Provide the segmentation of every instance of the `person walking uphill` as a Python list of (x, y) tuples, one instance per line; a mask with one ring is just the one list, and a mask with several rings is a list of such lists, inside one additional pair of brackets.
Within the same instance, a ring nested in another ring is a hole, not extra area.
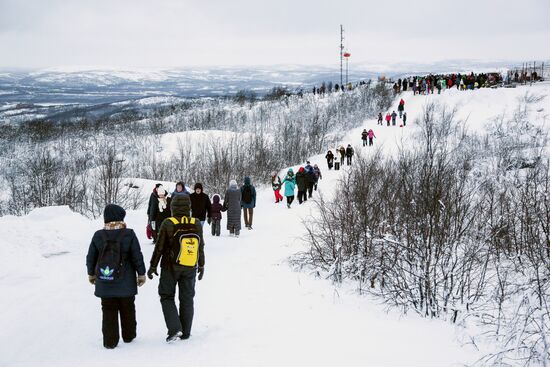
[(350, 143), (347, 147), (346, 150), (347, 164), (348, 166), (351, 165), (352, 161), (352, 158), (354, 154), (354, 151)]
[(203, 185), (200, 183), (196, 183), (194, 187), (194, 192), (190, 195), (191, 207), (192, 216), (198, 219), (203, 226), (206, 219), (211, 217), (211, 204), (209, 196), (203, 192)]
[[(197, 219), (190, 216), (191, 203), (188, 195), (178, 195), (171, 201), (171, 210), (172, 216), (165, 220), (161, 225), (157, 242), (151, 258), (150, 265), (147, 275), (152, 280), (154, 275), (158, 275), (157, 268), (160, 262), (161, 270), (158, 291), (168, 334), (166, 341), (172, 342), (178, 339), (186, 339), (190, 338), (194, 312), (195, 278), (201, 280), (204, 274), (205, 257), (203, 233), (201, 224)], [(179, 313), (175, 302), (176, 286), (178, 287)]]
[(392, 125), (395, 126), (396, 126), (396, 121), (397, 115), (395, 111), (393, 111), (391, 115)]
[(368, 133), (366, 129), (364, 129), (361, 135), (361, 138), (363, 143), (363, 147), (367, 146)]
[(168, 218), (170, 215), (169, 205), (171, 200), (168, 196), (166, 191), (162, 185), (163, 184), (157, 183), (150, 197), (149, 202), (147, 214), (148, 214), (148, 221), (151, 227), (153, 234), (153, 242), (155, 242), (157, 238), (160, 226), (164, 219)]
[(211, 227), (212, 235), (215, 236), (220, 236), (221, 232), (221, 228), (222, 212), (226, 210), (220, 202), (220, 196), (216, 194), (213, 197), (213, 202), (211, 208), (211, 217), (209, 218)]
[(280, 192), (282, 185), (281, 179), (280, 178), (274, 170), (271, 174), (272, 189), (273, 189), (275, 197), (275, 203), (278, 203), (284, 199), (280, 193)]
[(295, 176), (292, 168), (290, 168), (287, 173), (286, 177), (283, 181), (285, 188), (284, 194), (287, 199), (287, 207), (290, 209), (295, 197), (294, 193), (296, 184), (296, 178)]
[(243, 210), (244, 219), (246, 228), (252, 231), (253, 211), (254, 207), (255, 209), (256, 201), (256, 192), (255, 188), (251, 183), (250, 177), (246, 176), (244, 180), (244, 184), (241, 188), (241, 203)]
[(327, 161), (328, 168), (330, 171), (333, 167), (334, 163), (334, 159), (335, 159), (334, 155), (331, 150), (329, 150), (326, 155), (325, 157)]
[(372, 146), (373, 144), (373, 138), (377, 138), (376, 137), (373, 130), (371, 129), (369, 129), (368, 133), (367, 133), (369, 141), (369, 146)]
[(307, 192), (308, 180), (308, 176), (305, 171), (304, 167), (300, 167), (298, 172), (296, 175), (296, 184), (298, 187), (298, 200), (299, 204), (303, 204), (302, 203), (307, 201)]
[(339, 151), (341, 157), (340, 161), (340, 165), (343, 166), (344, 164), (344, 160), (346, 153), (346, 148), (345, 148), (342, 146), (340, 146)]
[(230, 232), (230, 236), (234, 236), (239, 237), (240, 232), (241, 228), (241, 191), (238, 187), (236, 180), (231, 180), (229, 187), (225, 194), (223, 206), (228, 212), (227, 219), (227, 228)]
[(98, 231), (93, 235), (86, 259), (87, 270), (89, 282), (95, 286), (95, 295), (101, 299), (103, 317), (102, 322), (103, 344), (105, 348), (112, 349), (118, 345), (119, 339), (119, 316), (121, 322), (122, 338), (125, 343), (131, 342), (136, 336), (136, 327), (135, 298), (138, 286), (142, 286), (145, 282), (145, 266), (139, 242), (133, 230), (126, 228), (124, 221), (126, 212), (121, 206), (110, 204), (104, 208), (104, 229)]
[(386, 118), (387, 126), (390, 126), (391, 114), (390, 116), (389, 111), (386, 115), (385, 120)]

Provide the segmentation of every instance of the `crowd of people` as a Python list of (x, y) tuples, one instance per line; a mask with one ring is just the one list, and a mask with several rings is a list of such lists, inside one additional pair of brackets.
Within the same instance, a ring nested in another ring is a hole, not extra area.
[(283, 196), (280, 191), (284, 189), (283, 193), (287, 203), (287, 207), (290, 209), (295, 198), (297, 193), (298, 201), (300, 205), (306, 202), (308, 198), (312, 198), (313, 192), (317, 190), (319, 180), (322, 179), (322, 174), (320, 169), (317, 164), (311, 165), (310, 161), (307, 161), (305, 166), (300, 167), (295, 174), (293, 168), (290, 168), (282, 181), (276, 171), (271, 174), (272, 187), (275, 197), (275, 203), (279, 203), (283, 201)]
[(503, 79), (500, 73), (479, 73), (477, 74), (473, 73), (430, 74), (425, 76), (412, 76), (405, 78), (399, 78), (393, 85), (393, 90), (396, 94), (402, 91), (412, 90), (414, 94), (433, 94), (435, 90), (439, 94), (447, 89), (455, 87), (460, 90), (471, 90), (486, 87), (491, 87), (502, 83)]

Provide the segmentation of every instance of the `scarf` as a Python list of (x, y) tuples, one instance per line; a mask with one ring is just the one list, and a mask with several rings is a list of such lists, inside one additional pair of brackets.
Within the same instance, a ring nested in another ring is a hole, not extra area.
[(104, 229), (107, 230), (111, 230), (122, 229), (126, 228), (126, 223), (123, 221), (113, 221), (115, 222), (110, 222), (105, 224)]

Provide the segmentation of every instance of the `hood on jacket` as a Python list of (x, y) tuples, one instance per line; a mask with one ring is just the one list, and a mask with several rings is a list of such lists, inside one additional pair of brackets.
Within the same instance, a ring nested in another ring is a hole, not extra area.
[(212, 203), (216, 203), (216, 204), (220, 202), (220, 196), (217, 194), (216, 193), (213, 197), (212, 201), (214, 202)]
[(244, 184), (247, 185), (251, 185), (251, 180), (249, 176), (246, 176), (244, 179)]
[(237, 187), (237, 183), (236, 180), (232, 179), (230, 182), (229, 186), (232, 188), (236, 188)]
[(180, 192), (185, 192), (185, 186), (184, 182), (180, 181), (176, 183), (176, 187), (174, 191), (178, 193), (177, 188), (179, 184), (182, 188), (182, 191)]
[(191, 203), (190, 199), (188, 195), (178, 195), (173, 197), (171, 203), (171, 211), (172, 215), (176, 217), (189, 216), (191, 208)]
[(299, 170), (299, 172), (303, 173), (305, 171), (304, 167), (300, 167)]
[(104, 219), (104, 223), (114, 222), (119, 221), (123, 221), (125, 217), (126, 213), (124, 209), (121, 207), (115, 204), (108, 204), (105, 208), (103, 213)]
[(202, 183), (195, 183), (194, 188), (194, 190), (200, 189), (202, 193), (204, 191), (203, 188), (203, 187)]

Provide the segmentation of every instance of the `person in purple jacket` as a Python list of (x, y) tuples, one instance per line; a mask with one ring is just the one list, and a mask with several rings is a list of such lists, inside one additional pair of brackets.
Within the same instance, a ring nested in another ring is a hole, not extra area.
[(211, 226), (212, 236), (220, 236), (221, 230), (221, 226), (222, 212), (226, 210), (220, 202), (220, 196), (216, 194), (213, 197), (213, 202), (211, 206), (211, 215), (208, 219), (208, 222)]

